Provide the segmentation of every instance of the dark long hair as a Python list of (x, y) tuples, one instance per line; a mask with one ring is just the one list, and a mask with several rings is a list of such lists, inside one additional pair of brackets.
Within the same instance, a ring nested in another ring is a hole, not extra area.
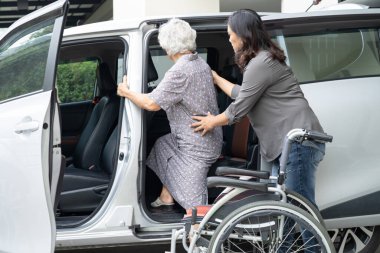
[(257, 53), (261, 50), (268, 50), (270, 53), (272, 58), (277, 60), (282, 63), (287, 59), (282, 49), (273, 42), (270, 38), (259, 15), (255, 11), (247, 9), (242, 9), (237, 11), (236, 11), (229, 17), (228, 22), (230, 29), (240, 37), (243, 43), (241, 49), (235, 53), (235, 61), (242, 71), (250, 60), (255, 57)]

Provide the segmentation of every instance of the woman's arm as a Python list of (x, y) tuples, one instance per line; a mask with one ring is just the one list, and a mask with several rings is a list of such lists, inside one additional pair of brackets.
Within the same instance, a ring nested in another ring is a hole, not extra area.
[(133, 102), (134, 104), (143, 109), (150, 111), (157, 111), (161, 109), (159, 105), (155, 103), (155, 101), (148, 97), (147, 94), (143, 94), (135, 92), (130, 90), (127, 84), (127, 76), (123, 76), (123, 82), (118, 85), (117, 94), (126, 98)]
[[(261, 97), (265, 90), (272, 81), (272, 69), (265, 64), (260, 62), (253, 64), (253, 63), (248, 66), (243, 78), (243, 82), (238, 94), (234, 102), (230, 104), (228, 108), (222, 113), (216, 116), (209, 114), (206, 116), (193, 116), (192, 118), (199, 121), (192, 124), (191, 127), (195, 128), (195, 132), (202, 131), (202, 136), (215, 127), (234, 123), (238, 121), (248, 114), (248, 113)], [(232, 93), (233, 89), (230, 90)]]
[(219, 76), (216, 72), (212, 70), (212, 74), (214, 82), (224, 93), (230, 97), (231, 97), (233, 88), (234, 88), (235, 84), (234, 84), (223, 78)]

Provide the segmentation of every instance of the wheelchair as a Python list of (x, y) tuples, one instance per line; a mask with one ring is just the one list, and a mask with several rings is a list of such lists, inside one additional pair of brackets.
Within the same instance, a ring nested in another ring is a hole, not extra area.
[(259, 171), (250, 171), (242, 169), (223, 167), (217, 169), (216, 176), (208, 178), (208, 187), (221, 187), (225, 188), (213, 205), (198, 206), (188, 211), (183, 220), (183, 227), (179, 229), (173, 229), (172, 233), (170, 253), (175, 253), (178, 238), (182, 238), (182, 244), (185, 250), (190, 253), (219, 253), (246, 252), (259, 253), (312, 252), (335, 253), (334, 247), (324, 226), (323, 220), (317, 208), (301, 195), (286, 189), (285, 180), (286, 175), (285, 170), (291, 145), (294, 141), (301, 142), (308, 140), (323, 142), (332, 142), (332, 136), (303, 129), (293, 129), (287, 135), (284, 141), (278, 175), (272, 177), (269, 172)]

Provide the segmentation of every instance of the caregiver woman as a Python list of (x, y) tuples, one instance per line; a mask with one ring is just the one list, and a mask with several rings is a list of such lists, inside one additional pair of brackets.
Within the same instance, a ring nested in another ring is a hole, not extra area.
[[(324, 132), (316, 116), (306, 100), (297, 80), (290, 67), (285, 64), (286, 57), (283, 51), (275, 44), (271, 40), (263, 25), (261, 18), (254, 10), (238, 10), (229, 17), (228, 24), (228, 30), (229, 40), (235, 52), (235, 61), (243, 73), (243, 81), (241, 86), (233, 84), (213, 72), (214, 83), (229, 96), (235, 100), (224, 112), (215, 116), (209, 113), (206, 117), (196, 116), (192, 118), (198, 121), (192, 124), (195, 132), (201, 131), (202, 137), (216, 127), (235, 123), (247, 115), (260, 143), (261, 156), (268, 162), (273, 162), (273, 169), (278, 168), (283, 139), (289, 131), (295, 128), (301, 128)], [(315, 172), (319, 162), (324, 158), (325, 144), (314, 142), (301, 143), (296, 142), (292, 144), (286, 171), (287, 175), (286, 182), (287, 187), (301, 194), (315, 204)]]

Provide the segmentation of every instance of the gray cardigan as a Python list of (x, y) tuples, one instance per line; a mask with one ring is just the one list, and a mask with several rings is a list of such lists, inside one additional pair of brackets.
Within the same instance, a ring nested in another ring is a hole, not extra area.
[(269, 52), (262, 50), (247, 65), (243, 74), (243, 81), (241, 86), (235, 85), (232, 91), (232, 98), (236, 100), (226, 109), (225, 113), (229, 120), (229, 124), (233, 124), (242, 118), (247, 115), (255, 132), (259, 139), (261, 154), (265, 160), (271, 161), (277, 158), (281, 153), (282, 143), (284, 138), (289, 131), (294, 128), (303, 128), (323, 132), (323, 130), (316, 116), (306, 100), (297, 80), (292, 71), (287, 65), (271, 58)]

